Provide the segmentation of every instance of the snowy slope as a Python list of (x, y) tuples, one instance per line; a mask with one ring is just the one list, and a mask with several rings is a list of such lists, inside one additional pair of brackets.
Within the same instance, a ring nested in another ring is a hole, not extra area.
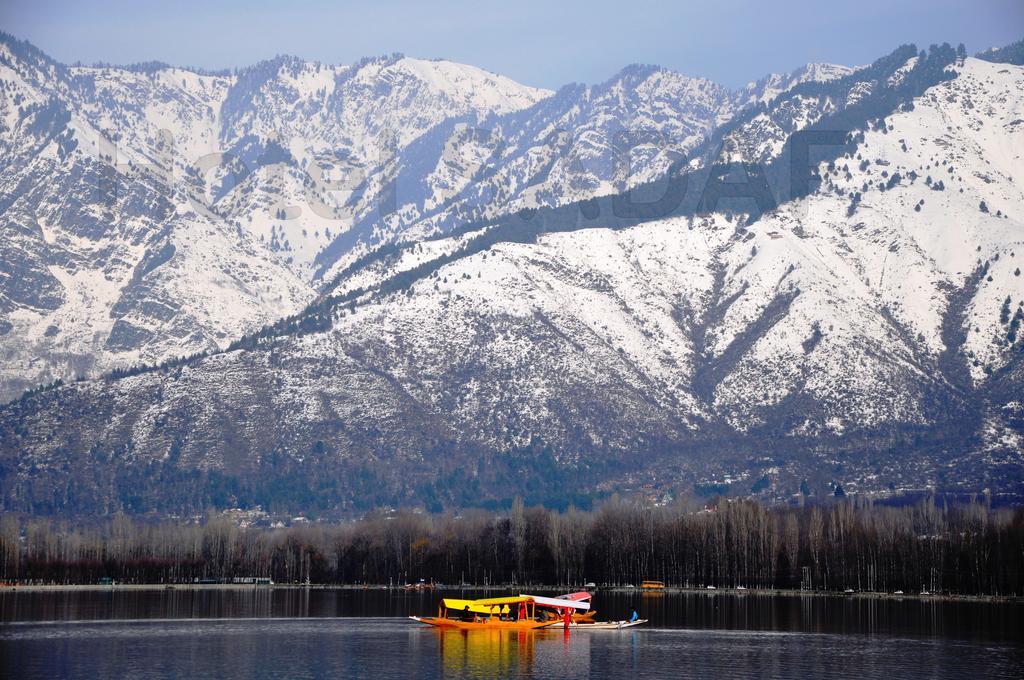
[[(655, 67), (634, 65), (596, 86), (569, 86), (529, 108), (501, 115), (453, 120), (439, 126), (397, 155), (392, 212), (384, 214), (373, 200), (365, 202), (358, 214), (353, 233), (338, 239), (350, 252), (346, 258), (340, 248), (328, 249), (320, 259), (321, 270), (328, 281), (356, 256), (382, 241), (418, 239), (443, 232), (467, 221), (489, 218), (527, 208), (560, 205), (581, 199), (611, 194), (662, 175), (671, 164), (699, 145), (713, 128), (735, 112), (731, 93), (717, 84)], [(376, 198), (383, 184), (370, 186), (370, 195)], [(363, 248), (353, 251), (353, 243), (361, 243)]]
[[(232, 188), (230, 181), (216, 201), (217, 212), (241, 224), (303, 277), (309, 278), (311, 262), (335, 237), (351, 227), (355, 214), (371, 208), (356, 190), (366, 181), (386, 182), (377, 176), (386, 172), (393, 156), (427, 131), (448, 118), (510, 112), (529, 106), (551, 94), (472, 67), (445, 61), (427, 61), (396, 56), (365, 60), (353, 66), (334, 67), (285, 57), (255, 65), (239, 74), (223, 104), (221, 141), (226, 153), (253, 172)], [(259, 158), (271, 140), (287, 154), (267, 161)]]
[[(355, 259), (383, 243), (437, 236), (466, 222), (491, 219), (525, 209), (560, 205), (621, 192), (660, 179), (675, 163), (682, 162), (707, 142), (710, 134), (749, 105), (771, 99), (802, 83), (831, 81), (854, 72), (844, 67), (814, 64), (784, 77), (771, 77), (736, 94), (705, 79), (690, 77), (657, 67), (634, 65), (596, 86), (568, 86), (527, 109), (483, 119), (461, 118), (442, 123), (398, 154), (392, 183), (371, 179), (361, 206), (354, 206), (355, 225), (318, 257), (319, 275), (329, 282)], [(775, 139), (817, 120), (821, 114), (817, 101), (806, 105), (789, 103), (790, 121), (776, 114), (769, 132), (756, 127), (738, 130), (734, 136), (748, 145), (767, 147), (758, 160), (768, 160), (779, 153)], [(377, 200), (384, 190), (391, 191), (386, 212)]]

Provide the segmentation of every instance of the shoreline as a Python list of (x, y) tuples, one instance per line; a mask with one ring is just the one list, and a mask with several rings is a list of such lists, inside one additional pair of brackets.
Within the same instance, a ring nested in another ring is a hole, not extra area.
[[(527, 586), (499, 585), (434, 586), (428, 589), (414, 590), (399, 586), (340, 584), (211, 584), (207, 583), (153, 584), (60, 584), (0, 585), (0, 595), (8, 593), (136, 592), (159, 591), (257, 591), (280, 590), (291, 591), (328, 590), (347, 591), (385, 591), (397, 593), (424, 595), (436, 592), (443, 593), (532, 591), (541, 592), (564, 592), (579, 587), (571, 586), (531, 585)], [(1024, 595), (993, 595), (896, 593), (863, 591), (849, 593), (836, 591), (805, 591), (790, 589), (685, 588), (668, 586), (659, 590), (647, 590), (617, 586), (590, 588), (592, 593), (612, 592), (622, 594), (635, 594), (645, 597), (658, 597), (665, 594), (678, 595), (703, 595), (711, 597), (718, 595), (765, 597), (787, 597), (840, 598), (864, 600), (879, 600), (935, 602), (1009, 603), (1024, 604)]]

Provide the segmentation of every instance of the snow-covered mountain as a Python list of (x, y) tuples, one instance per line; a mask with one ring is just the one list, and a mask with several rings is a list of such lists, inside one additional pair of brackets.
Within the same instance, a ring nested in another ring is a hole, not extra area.
[(7, 248), (0, 287), (0, 399), (10, 399), (30, 387), (222, 348), (231, 340), (298, 311), (355, 262), (386, 245), (437, 236), (472, 221), (614, 193), (657, 179), (751, 101), (764, 101), (804, 82), (834, 79), (849, 70), (815, 65), (736, 93), (708, 81), (649, 66), (631, 66), (599, 86), (567, 86), (556, 93), (532, 88), (470, 66), (391, 55), (337, 67), (283, 56), (231, 73), (205, 73), (153, 63), (122, 67), (63, 66), (29, 44), (0, 35), (1, 147), (9, 161), (0, 172)]
[[(630, 68), (602, 87), (566, 89), (518, 110), (462, 113), (440, 122), (406, 143), (360, 190), (396, 179), (395, 219), (376, 222), (355, 209), (350, 238), (318, 252), (326, 286), (305, 310), (235, 344), (232, 350), (108, 380), (84, 382), (28, 395), (0, 409), (3, 499), (10, 508), (181, 511), (213, 505), (258, 504), (342, 511), (385, 504), (440, 506), (478, 504), (526, 492), (533, 500), (566, 500), (646, 485), (671, 493), (729, 486), (785, 499), (805, 481), (819, 494), (838, 481), (848, 493), (936, 487), (1018, 493), (1024, 483), (1022, 381), (1024, 195), (1014, 178), (1024, 174), (1024, 67), (954, 57), (948, 48), (920, 55), (908, 47), (859, 70), (818, 69), (819, 76), (736, 94), (650, 68)], [(699, 179), (715, 175), (722, 161), (761, 162), (772, 184), (795, 131), (843, 129), (845, 143), (819, 159), (810, 191), (754, 214), (706, 210)], [(643, 156), (656, 185), (660, 166), (689, 178), (687, 198), (663, 214), (626, 218), (611, 208), (624, 197), (604, 141), (623, 130), (649, 130), (671, 140), (672, 154)], [(561, 173), (559, 156), (537, 146), (563, 124), (593, 143), (581, 176)], [(459, 123), (467, 136), (458, 153), (443, 153)], [(490, 177), (506, 192), (497, 202), (479, 194)], [(495, 129), (505, 142), (496, 146), (486, 136)]]

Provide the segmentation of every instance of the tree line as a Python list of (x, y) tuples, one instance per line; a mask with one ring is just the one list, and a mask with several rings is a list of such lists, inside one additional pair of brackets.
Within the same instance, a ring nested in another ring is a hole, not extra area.
[(0, 577), (9, 582), (94, 583), (104, 577), (127, 583), (186, 583), (201, 579), (230, 580), (243, 577), (268, 577), (279, 583), (401, 584), (421, 579), (447, 584), (625, 585), (656, 578), (674, 586), (703, 587), (790, 588), (1007, 595), (1024, 593), (1024, 508), (993, 510), (985, 501), (948, 505), (931, 498), (901, 507), (878, 504), (855, 497), (812, 507), (767, 507), (751, 501), (721, 499), (706, 506), (686, 499), (664, 507), (613, 498), (591, 512), (569, 508), (564, 512), (525, 506), (518, 498), (508, 512), (466, 511), (458, 515), (381, 511), (344, 524), (306, 523), (288, 527), (242, 527), (224, 514), (212, 514), (193, 524), (116, 516), (97, 524), (73, 526), (61, 520), (5, 515), (0, 518)]

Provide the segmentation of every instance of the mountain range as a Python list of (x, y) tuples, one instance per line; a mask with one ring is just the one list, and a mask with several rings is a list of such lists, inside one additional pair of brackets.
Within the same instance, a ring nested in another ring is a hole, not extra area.
[(210, 506), (342, 514), (383, 506), (441, 508), (501, 504), (517, 495), (558, 507), (621, 491), (662, 499), (685, 493), (740, 493), (784, 502), (798, 496), (853, 493), (896, 494), (935, 489), (1015, 497), (1024, 490), (1022, 372), (1024, 196), (1014, 178), (1024, 175), (1024, 69), (1016, 46), (970, 58), (945, 44), (923, 52), (906, 45), (864, 67), (812, 65), (735, 90), (653, 66), (631, 65), (600, 85), (538, 90), (469, 66), (393, 55), (336, 67), (283, 56), (233, 73), (207, 73), (152, 63), (126, 67), (61, 65), (31, 45), (3, 35), (0, 48), (0, 224), (5, 236), (0, 276), (0, 422), (0, 504), (25, 511), (194, 513)]

